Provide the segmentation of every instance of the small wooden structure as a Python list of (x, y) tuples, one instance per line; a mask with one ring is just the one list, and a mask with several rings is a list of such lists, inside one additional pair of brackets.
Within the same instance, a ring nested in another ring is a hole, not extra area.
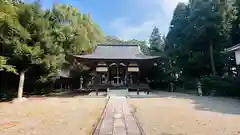
[(234, 52), (235, 56), (236, 66), (238, 77), (240, 77), (240, 43), (238, 44), (233, 46), (229, 48), (225, 49), (225, 52)]
[(240, 65), (240, 43), (236, 45), (226, 49), (225, 51), (228, 52), (234, 52), (235, 54), (236, 64), (239, 65)]
[(138, 45), (130, 45), (108, 44), (99, 44), (96, 48), (91, 54), (79, 55), (74, 56), (78, 61), (92, 69), (94, 76), (93, 74), (92, 83), (88, 86), (94, 89), (103, 89), (116, 88), (121, 89), (119, 88), (136, 89), (148, 89), (148, 85), (146, 81), (150, 70), (151, 70), (154, 65), (154, 62), (160, 57), (156, 56), (150, 56), (143, 54), (143, 53)]

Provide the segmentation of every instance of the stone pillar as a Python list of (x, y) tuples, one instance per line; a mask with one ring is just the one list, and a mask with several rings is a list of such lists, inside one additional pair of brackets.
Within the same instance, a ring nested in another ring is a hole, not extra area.
[(171, 81), (170, 86), (170, 92), (173, 92), (174, 90), (174, 85)]
[(98, 87), (96, 90), (96, 94), (98, 97)]
[(83, 77), (81, 75), (80, 80), (80, 89), (84, 88), (83, 87)]

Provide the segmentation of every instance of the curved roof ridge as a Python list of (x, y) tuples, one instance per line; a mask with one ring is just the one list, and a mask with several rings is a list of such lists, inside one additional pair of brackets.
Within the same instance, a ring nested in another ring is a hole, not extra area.
[(114, 44), (108, 43), (110, 44), (97, 44), (97, 46), (138, 46), (140, 45), (134, 44)]
[(76, 57), (88, 59), (121, 59), (119, 60), (128, 59), (154, 59), (159, 57), (157, 56), (148, 56), (143, 53), (139, 45), (134, 45), (116, 44), (98, 44), (95, 49), (91, 54), (81, 55), (75, 55)]

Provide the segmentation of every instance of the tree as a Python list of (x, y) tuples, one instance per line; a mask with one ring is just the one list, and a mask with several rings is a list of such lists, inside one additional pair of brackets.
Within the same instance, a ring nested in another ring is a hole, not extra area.
[(70, 5), (55, 4), (52, 10), (52, 14), (49, 19), (55, 20), (54, 26), (56, 29), (56, 39), (58, 38), (60, 33), (61, 40), (56, 40), (56, 41), (63, 46), (64, 50), (66, 51), (67, 55), (77, 54), (83, 52), (91, 52), (93, 49), (95, 44), (104, 40), (104, 36), (102, 32), (96, 24), (92, 21), (90, 16), (89, 14), (79, 13), (78, 10)]
[(113, 44), (126, 44), (126, 41), (120, 39), (116, 37), (110, 36), (106, 36), (105, 39), (106, 40), (102, 43)]
[(9, 57), (9, 63), (15, 66), (20, 77), (18, 92), (18, 98), (21, 98), (23, 93), (23, 89), (25, 74), (31, 67), (38, 66), (49, 71), (50, 72), (55, 71), (60, 66), (64, 59), (64, 55), (62, 51), (61, 47), (54, 45), (51, 41), (51, 36), (50, 34), (51, 28), (48, 21), (44, 17), (44, 12), (40, 8), (38, 4), (26, 5), (28, 4), (16, 4), (17, 12), (17, 20), (22, 28), (27, 32), (29, 36), (25, 38), (21, 36), (19, 36), (18, 31), (12, 31), (16, 28), (10, 29), (12, 28), (5, 27), (7, 31), (11, 31), (11, 36), (4, 36), (5, 40), (3, 46), (4, 53), (6, 53)]
[[(83, 13), (79, 13), (78, 10), (70, 5), (55, 4), (52, 9), (52, 12), (48, 10), (47, 16), (51, 23), (52, 23), (52, 27), (54, 27), (54, 32), (53, 30), (52, 34), (54, 37), (53, 42), (58, 45), (62, 46), (62, 47), (67, 58), (72, 55), (86, 53), (92, 52), (95, 47), (95, 44), (103, 41), (104, 40), (104, 36), (100, 28), (91, 20), (91, 16), (88, 14)], [(66, 68), (69, 70), (74, 67), (72, 66), (73, 62), (68, 59), (67, 59), (66, 60), (63, 67), (61, 68)]]
[(232, 41), (233, 45), (235, 45), (239, 43), (240, 43), (240, 24), (239, 26), (240, 22), (240, 1), (236, 0), (233, 6), (234, 18), (232, 22), (232, 27), (231, 31)]
[(111, 44), (117, 44), (132, 45), (136, 45), (140, 46), (141, 51), (146, 55), (150, 55), (150, 51), (148, 46), (146, 42), (147, 41), (135, 40), (137, 39), (127, 40), (122, 40), (116, 37), (108, 36), (106, 36), (105, 39), (106, 40), (102, 43)]
[(203, 75), (216, 74), (222, 74), (224, 65), (227, 57), (220, 52), (229, 44), (228, 28), (229, 28), (228, 17), (224, 18), (226, 14), (225, 13), (225, 5), (219, 4), (214, 4), (209, 1), (196, 1), (197, 4), (192, 4), (188, 5), (182, 4), (178, 4), (175, 10), (168, 35), (167, 36), (167, 44), (166, 49), (167, 53), (171, 58), (171, 65), (177, 66), (181, 74), (191, 77), (197, 78)]
[(165, 46), (165, 42), (164, 38), (160, 33), (158, 28), (156, 27), (154, 27), (154, 28), (149, 39), (150, 49), (152, 54), (156, 53), (157, 52), (163, 51)]
[[(219, 74), (221, 69), (219, 68), (224, 67), (225, 59), (221, 52), (224, 48), (225, 47), (231, 43), (229, 43), (228, 28), (229, 30), (228, 22), (228, 18), (224, 18), (225, 16), (227, 4), (207, 2), (199, 2), (197, 6), (195, 6), (191, 13), (190, 18), (189, 18), (192, 23), (193, 21), (193, 25), (190, 25), (189, 29), (195, 31), (195, 37), (197, 40), (193, 39), (198, 42), (202, 39), (206, 39), (204, 41), (206, 45), (201, 47), (205, 53), (207, 50), (209, 53), (210, 62), (211, 66), (212, 74)], [(224, 61), (219, 61), (219, 60), (223, 60)], [(218, 68), (218, 72), (217, 70), (216, 68)]]
[(4, 70), (8, 72), (16, 73), (16, 70), (14, 66), (12, 65), (8, 65), (7, 62), (7, 58), (2, 56), (0, 56), (0, 71), (3, 71)]
[(190, 44), (186, 34), (186, 28), (189, 24), (190, 8), (190, 6), (183, 3), (179, 3), (176, 7), (174, 11), (172, 20), (170, 24), (170, 29), (167, 35), (166, 40), (166, 44), (165, 51), (167, 55), (169, 58), (169, 66), (172, 71), (172, 74), (180, 74), (184, 73), (189, 75), (193, 75), (192, 74), (187, 68), (187, 67), (192, 66), (188, 61), (189, 60)]
[(105, 38), (101, 30), (91, 19), (90, 14), (79, 13), (77, 9), (69, 5), (55, 4), (50, 10), (42, 10), (39, 2), (35, 2), (31, 4), (26, 4), (13, 1), (13, 2), (6, 0), (0, 0), (0, 42), (1, 46), (0, 63), (0, 70), (12, 71), (16, 70), (20, 77), (18, 93), (18, 98), (22, 97), (25, 74), (28, 71), (35, 72), (34, 77), (38, 81), (45, 82), (50, 81), (52, 77), (56, 75), (57, 69), (61, 69), (65, 63), (70, 63), (68, 56), (85, 52), (90, 52), (94, 49), (94, 44), (100, 42)]

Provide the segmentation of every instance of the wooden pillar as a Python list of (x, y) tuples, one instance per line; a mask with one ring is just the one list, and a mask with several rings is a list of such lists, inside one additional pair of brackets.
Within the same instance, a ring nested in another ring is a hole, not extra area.
[(126, 87), (127, 85), (127, 80), (128, 70), (128, 66), (126, 66), (125, 69), (125, 76), (124, 81)]
[(117, 79), (116, 77), (117, 81), (117, 84), (119, 84), (119, 65), (115, 65), (117, 66)]
[(110, 68), (108, 66), (107, 77), (107, 84), (110, 84), (109, 80), (110, 82), (110, 75), (109, 71), (110, 73)]
[[(140, 68), (138, 72), (138, 84), (140, 84)], [(139, 67), (138, 67), (139, 68)]]
[(98, 85), (96, 89), (96, 94), (98, 97), (98, 89), (100, 88), (98, 88), (101, 83), (101, 80), (99, 72), (98, 71), (96, 76), (97, 76), (96, 80), (97, 78), (97, 85)]

